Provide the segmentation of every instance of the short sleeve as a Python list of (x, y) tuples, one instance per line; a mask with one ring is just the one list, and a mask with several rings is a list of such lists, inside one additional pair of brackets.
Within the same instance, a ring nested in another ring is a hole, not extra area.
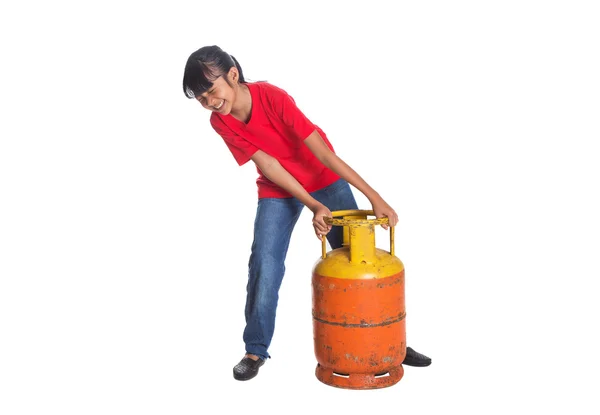
[(297, 106), (293, 98), (283, 90), (273, 86), (270, 90), (270, 100), (269, 100), (273, 110), (282, 121), (290, 130), (293, 135), (299, 140), (304, 140), (316, 129), (315, 125), (311, 122)]
[(217, 117), (212, 115), (210, 121), (213, 128), (222, 138), (234, 157), (239, 166), (241, 166), (248, 162), (258, 149), (257, 147), (234, 132)]

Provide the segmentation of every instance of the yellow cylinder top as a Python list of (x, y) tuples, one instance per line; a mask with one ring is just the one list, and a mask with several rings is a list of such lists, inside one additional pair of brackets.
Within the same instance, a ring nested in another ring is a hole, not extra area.
[(350, 247), (343, 247), (327, 253), (326, 259), (319, 259), (315, 264), (313, 268), (313, 272), (321, 276), (347, 279), (369, 279), (384, 278), (401, 273), (404, 269), (404, 265), (400, 259), (383, 250), (375, 248), (374, 256), (373, 260), (369, 262), (363, 261), (356, 263), (351, 262)]
[(390, 227), (390, 252), (375, 248), (375, 225), (388, 223), (388, 218), (381, 218), (373, 220), (367, 220), (367, 215), (373, 215), (374, 211), (360, 210), (343, 210), (332, 212), (333, 218), (340, 217), (344, 219), (335, 219), (324, 217), (326, 223), (336, 226), (343, 226), (343, 247), (326, 253), (326, 238), (322, 239), (322, 258), (313, 266), (313, 272), (321, 276), (348, 279), (365, 279), (384, 278), (401, 273), (404, 269), (404, 265), (394, 254), (394, 228)]

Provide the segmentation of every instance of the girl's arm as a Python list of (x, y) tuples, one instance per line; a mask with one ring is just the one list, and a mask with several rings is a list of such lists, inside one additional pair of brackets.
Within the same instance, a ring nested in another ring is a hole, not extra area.
[[(370, 185), (356, 172), (340, 158), (330, 150), (321, 137), (317, 130), (314, 130), (304, 141), (311, 151), (325, 166), (348, 182), (364, 194), (368, 199), (372, 205), (375, 216), (378, 218), (385, 216), (389, 218), (389, 224), (394, 227), (398, 222), (398, 217), (396, 213)], [(382, 225), (383, 228), (388, 229), (388, 225)]]
[(330, 210), (311, 196), (303, 187), (275, 158), (259, 149), (251, 158), (264, 175), (271, 181), (288, 192), (311, 210), (314, 214), (313, 221), (313, 225), (316, 235), (320, 239), (329, 232), (331, 226), (326, 224), (323, 219), (324, 216), (331, 218), (332, 214)]

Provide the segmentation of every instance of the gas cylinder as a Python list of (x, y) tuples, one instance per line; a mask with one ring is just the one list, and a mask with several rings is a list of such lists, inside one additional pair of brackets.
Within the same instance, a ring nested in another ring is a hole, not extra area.
[(388, 223), (388, 218), (366, 219), (368, 215), (373, 216), (373, 210), (343, 210), (332, 212), (333, 218), (326, 218), (326, 223), (335, 226), (343, 226), (344, 242), (342, 247), (326, 252), (326, 238), (323, 238), (321, 258), (314, 264), (312, 276), (312, 303), (314, 348), (317, 364), (315, 373), (318, 380), (330, 386), (349, 389), (371, 389), (389, 387), (399, 382), (404, 373), (402, 365), (406, 352), (404, 278), (404, 265), (394, 252), (394, 227), (390, 227), (390, 252), (375, 247), (375, 226)]

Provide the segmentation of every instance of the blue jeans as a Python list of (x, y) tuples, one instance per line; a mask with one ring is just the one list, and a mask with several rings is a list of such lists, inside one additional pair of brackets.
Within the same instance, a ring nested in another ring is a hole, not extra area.
[[(246, 325), (243, 335), (247, 353), (256, 355), (263, 359), (272, 357), (267, 352), (273, 336), (279, 291), (285, 271), (285, 260), (292, 232), (304, 206), (301, 202), (294, 198), (259, 198), (254, 227), (254, 238), (250, 255), (245, 313)], [(342, 178), (330, 185), (309, 194), (332, 211), (358, 208), (349, 184)], [(332, 226), (327, 238), (332, 249), (341, 248), (343, 241), (343, 227)]]

